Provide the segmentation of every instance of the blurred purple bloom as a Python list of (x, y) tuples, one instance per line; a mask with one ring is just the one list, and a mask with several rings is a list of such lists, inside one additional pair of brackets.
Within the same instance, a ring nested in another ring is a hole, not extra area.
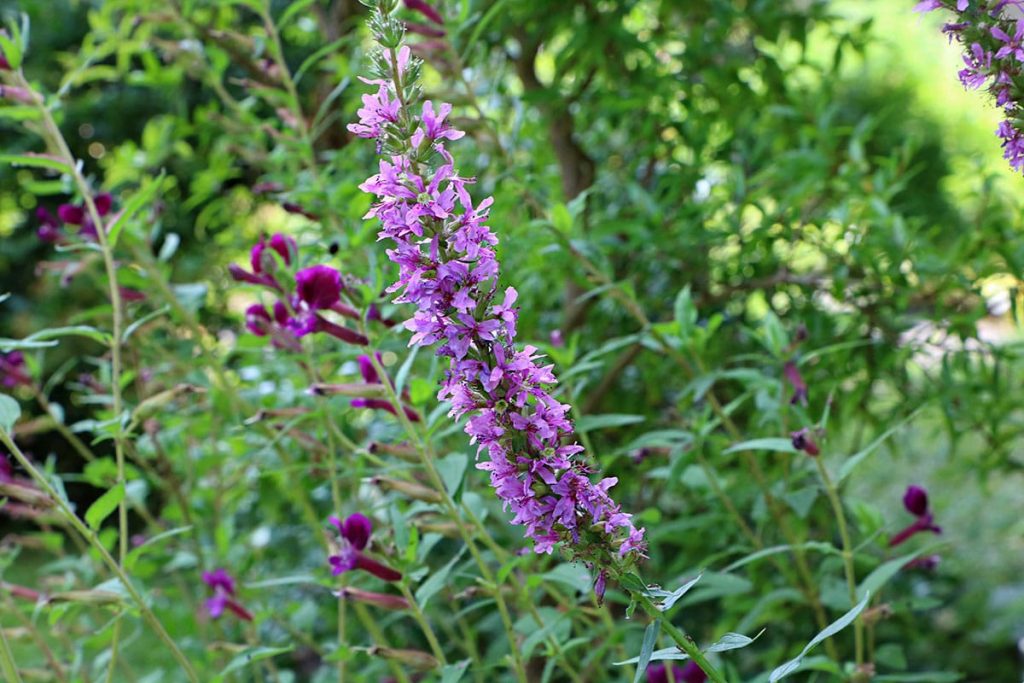
[(922, 487), (916, 485), (912, 485), (907, 488), (903, 497), (903, 504), (907, 511), (916, 516), (921, 516), (928, 513), (928, 498), (927, 491)]
[(820, 453), (820, 449), (813, 437), (811, 431), (807, 428), (802, 429), (791, 433), (792, 444), (795, 449), (806, 452), (809, 456), (818, 456)]
[(206, 600), (205, 605), (209, 616), (215, 619), (221, 616), (226, 607), (240, 618), (246, 621), (252, 621), (253, 617), (235, 598), (236, 587), (234, 579), (222, 567), (211, 572), (204, 571), (202, 575), (202, 581), (214, 591), (214, 595)]
[[(58, 216), (61, 221), (68, 225), (80, 226), (79, 234), (86, 239), (95, 239), (97, 235), (97, 229), (83, 202), (79, 204), (62, 204), (58, 206)], [(109, 193), (102, 193), (95, 196), (93, 200), (97, 213), (101, 217), (108, 215), (112, 207), (113, 199)]]
[(64, 237), (60, 222), (49, 210), (44, 207), (38, 207), (36, 211), (36, 217), (39, 222), (39, 226), (37, 229), (37, 235), (40, 241), (51, 244), (59, 243)]
[(808, 404), (808, 388), (795, 362), (789, 360), (784, 366), (783, 372), (786, 379), (791, 385), (794, 391), (790, 403), (795, 405), (799, 403), (805, 406)]
[(368, 546), (372, 531), (372, 523), (366, 516), (355, 512), (343, 521), (332, 515), (329, 519), (339, 532), (341, 539), (337, 554), (329, 556), (328, 560), (332, 568), (332, 574), (336, 575), (357, 569), (364, 570), (385, 581), (399, 581), (402, 577), (401, 573), (366, 556), (362, 552)]
[[(707, 677), (697, 664), (689, 660), (684, 666), (672, 665), (672, 674), (673, 680), (677, 683), (704, 683), (707, 679)], [(664, 663), (658, 662), (648, 666), (646, 673), (648, 683), (669, 683), (669, 678), (667, 669)]]
[(253, 246), (250, 255), (250, 261), (253, 273), (260, 274), (267, 272), (273, 272), (276, 266), (272, 256), (264, 253), (268, 248), (279, 254), (286, 265), (290, 265), (297, 252), (297, 247), (295, 239), (276, 232), (268, 241), (261, 238), (259, 242)]
[(12, 351), (7, 353), (0, 352), (0, 385), (8, 389), (20, 386), (31, 386), (33, 382), (32, 378), (28, 373), (23, 354), (19, 351)]
[(430, 20), (437, 24), (444, 24), (443, 19), (436, 9), (423, 0), (405, 0), (405, 5), (408, 9), (416, 11), (420, 13)]
[(335, 269), (325, 265), (316, 265), (298, 271), (295, 277), (297, 294), (300, 301), (312, 310), (327, 310), (339, 301), (342, 286), (340, 273)]

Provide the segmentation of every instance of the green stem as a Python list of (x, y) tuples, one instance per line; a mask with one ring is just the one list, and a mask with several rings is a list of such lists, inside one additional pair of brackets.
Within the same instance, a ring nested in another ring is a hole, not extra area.
[(704, 672), (712, 683), (727, 683), (725, 677), (713, 666), (700, 649), (684, 631), (672, 624), (654, 604), (646, 594), (637, 592), (632, 594), (633, 599), (637, 601), (652, 618), (660, 621), (662, 630), (667, 633), (680, 649), (688, 655)]
[[(853, 557), (853, 547), (844, 510), (836, 488), (820, 456), (814, 458), (819, 473), (835, 516), (841, 539), (843, 549), (842, 555), (851, 606), (858, 603), (856, 584), (856, 572)], [(859, 617), (854, 622), (855, 653), (856, 663), (859, 670), (864, 661), (864, 623)]]
[(191, 683), (200, 683), (188, 657), (180, 649), (138, 591), (123, 568), (108, 551), (96, 535), (73, 511), (65, 500), (47, 479), (24, 454), (5, 430), (0, 429), (0, 440), (34, 481), (54, 502), (60, 514), (100, 557), (109, 570), (118, 578), (141, 614), (161, 641), (167, 646)]
[(6, 639), (6, 636), (2, 628), (0, 628), (0, 670), (2, 670), (7, 683), (23, 683), (22, 679), (16, 665), (12, 652)]

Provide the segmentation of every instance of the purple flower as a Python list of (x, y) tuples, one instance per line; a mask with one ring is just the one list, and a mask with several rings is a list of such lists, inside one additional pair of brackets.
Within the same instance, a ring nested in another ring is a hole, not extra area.
[[(395, 84), (387, 80), (367, 81), (379, 87), (376, 94), (365, 96), (359, 122), (348, 127), (355, 134), (387, 142), (388, 150), (399, 150), (380, 159), (378, 172), (359, 187), (377, 199), (365, 217), (381, 220), (380, 238), (394, 242), (387, 255), (399, 268), (399, 279), (386, 290), (395, 295), (394, 303), (411, 303), (415, 310), (404, 326), (412, 333), (410, 345), (437, 346), (437, 354), (449, 360), (438, 397), (451, 402), (451, 418), (467, 417), (465, 430), (478, 454), (489, 456), (476, 467), (488, 472), (495, 492), (534, 544), (534, 552), (549, 553), (560, 541), (572, 555), (599, 570), (643, 557), (644, 535), (608, 494), (616, 478), (591, 481), (591, 470), (577, 457), (584, 449), (575, 443), (567, 407), (554, 398), (555, 376), (534, 347), (516, 348), (517, 296), (514, 287), (499, 288), (500, 270), (494, 248), (498, 240), (487, 224), (492, 198), (474, 204), (468, 188), (474, 181), (459, 174), (445, 145), (464, 136), (449, 124), (450, 105), (424, 102), (421, 108), (402, 111), (401, 101), (409, 99), (410, 50), (404, 45), (394, 58), (389, 50), (382, 55), (400, 74), (404, 96), (399, 99)], [(605, 586), (600, 572), (594, 589)], [(401, 119), (403, 127), (389, 125)]]
[(1024, 62), (1024, 46), (1021, 45), (1024, 40), (1024, 19), (1016, 21), (1014, 33), (1012, 37), (998, 26), (993, 26), (990, 30), (993, 37), (1004, 44), (994, 55), (997, 60), (1012, 55), (1018, 62)]
[(252, 270), (255, 274), (272, 273), (276, 268), (276, 264), (272, 256), (265, 252), (268, 248), (280, 255), (286, 265), (291, 265), (294, 256), (297, 252), (297, 246), (295, 240), (291, 237), (276, 233), (270, 238), (269, 242), (263, 239), (253, 246), (250, 255), (250, 259)]
[(926, 490), (922, 487), (911, 485), (907, 489), (903, 497), (903, 503), (908, 512), (916, 516), (916, 520), (891, 538), (889, 542), (889, 547), (896, 547), (918, 533), (929, 532), (941, 534), (942, 529), (934, 523), (934, 519), (929, 509), (929, 503)]
[(794, 405), (799, 403), (805, 406), (808, 404), (808, 388), (795, 362), (789, 360), (784, 366), (783, 372), (786, 379), (793, 388), (794, 392), (792, 397), (790, 403)]
[(23, 354), (19, 351), (13, 351), (6, 353), (0, 352), (0, 385), (9, 389), (19, 386), (31, 386), (33, 381), (27, 370)]
[(913, 11), (918, 12), (929, 12), (937, 9), (941, 9), (943, 6), (940, 0), (925, 0), (918, 2)]
[(912, 485), (907, 488), (903, 498), (903, 504), (907, 511), (914, 515), (919, 517), (928, 513), (928, 498), (927, 491), (922, 487), (916, 485)]
[(226, 607), (240, 618), (246, 621), (253, 621), (253, 616), (235, 598), (236, 587), (234, 579), (222, 567), (210, 572), (204, 571), (202, 575), (202, 581), (214, 591), (214, 595), (205, 601), (205, 605), (209, 616), (215, 619), (221, 616)]
[[(706, 675), (695, 662), (689, 661), (684, 666), (672, 665), (672, 674), (673, 680), (677, 683), (704, 683), (707, 679)], [(658, 662), (649, 666), (646, 673), (648, 683), (669, 683), (668, 671), (665, 664)]]
[(906, 563), (903, 567), (903, 569), (920, 569), (926, 571), (933, 571), (937, 569), (941, 561), (941, 556), (935, 554), (917, 558), (916, 558)]
[(341, 536), (337, 554), (329, 556), (328, 560), (332, 568), (332, 574), (336, 575), (358, 569), (366, 571), (383, 580), (392, 582), (401, 580), (401, 573), (366, 556), (362, 552), (368, 546), (372, 533), (372, 522), (361, 513), (354, 513), (343, 521), (332, 515), (329, 519), (330, 523), (335, 526)]
[[(87, 239), (95, 240), (97, 236), (97, 229), (84, 203), (78, 204), (62, 204), (58, 206), (58, 216), (61, 221), (68, 225), (80, 226), (79, 234)], [(104, 217), (109, 214), (112, 207), (113, 199), (109, 193), (103, 193), (96, 196), (93, 201), (99, 216)]]
[(36, 217), (39, 222), (39, 226), (37, 229), (37, 235), (40, 240), (45, 243), (52, 244), (59, 243), (64, 237), (60, 222), (50, 211), (43, 207), (38, 207), (36, 211)]
[(805, 428), (791, 433), (792, 444), (795, 449), (806, 452), (809, 456), (818, 456), (820, 453), (820, 449), (808, 428)]
[(340, 273), (335, 269), (325, 265), (317, 265), (297, 271), (295, 277), (297, 294), (300, 301), (313, 310), (327, 310), (339, 301), (342, 286)]
[(431, 21), (437, 24), (443, 24), (443, 18), (432, 6), (422, 0), (405, 0), (405, 6), (411, 10), (417, 11), (422, 14)]
[(246, 309), (245, 318), (245, 327), (253, 334), (259, 336), (265, 336), (270, 332), (271, 317), (266, 308), (261, 304), (253, 304)]

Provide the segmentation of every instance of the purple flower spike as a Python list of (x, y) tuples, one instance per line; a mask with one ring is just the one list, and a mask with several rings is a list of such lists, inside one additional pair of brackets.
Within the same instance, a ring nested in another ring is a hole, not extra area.
[(323, 265), (317, 265), (297, 271), (295, 278), (298, 297), (313, 310), (324, 310), (329, 309), (339, 301), (342, 286), (340, 273), (336, 269)]
[[(584, 450), (575, 440), (567, 406), (555, 398), (556, 376), (535, 347), (516, 345), (518, 308), (515, 288), (500, 286), (500, 269), (495, 250), (498, 239), (487, 224), (492, 198), (475, 203), (468, 189), (474, 180), (460, 175), (446, 145), (464, 135), (450, 124), (451, 105), (428, 102), (402, 109), (414, 85), (400, 77), (402, 92), (389, 80), (372, 80), (378, 92), (364, 96), (358, 119), (348, 130), (400, 151), (379, 159), (378, 172), (359, 187), (376, 200), (365, 217), (381, 220), (380, 239), (394, 242), (386, 255), (399, 267), (399, 279), (386, 290), (395, 295), (394, 304), (412, 304), (415, 313), (403, 324), (411, 333), (410, 345), (435, 346), (438, 355), (449, 359), (439, 398), (451, 403), (450, 418), (467, 420), (465, 430), (478, 455), (487, 455), (476, 467), (489, 473), (492, 487), (511, 514), (513, 524), (523, 525), (536, 553), (549, 553), (561, 542), (571, 555), (598, 571), (627, 566), (644, 555), (644, 533), (608, 494), (616, 478), (591, 480), (592, 469), (578, 455)], [(383, 58), (401, 74), (411, 70), (408, 45), (397, 51), (383, 50)], [(426, 3), (409, 1), (408, 6), (422, 11)], [(357, 399), (360, 405), (371, 406), (370, 399)], [(396, 410), (388, 403), (380, 408)]]
[(919, 517), (928, 513), (928, 498), (927, 491), (922, 487), (916, 485), (912, 485), (907, 488), (903, 498), (903, 503), (908, 512)]

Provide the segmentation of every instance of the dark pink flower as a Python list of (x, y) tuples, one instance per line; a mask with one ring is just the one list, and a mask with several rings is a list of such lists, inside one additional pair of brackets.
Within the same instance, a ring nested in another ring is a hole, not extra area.
[(428, 19), (437, 24), (444, 24), (443, 19), (436, 9), (423, 0), (405, 0), (405, 6), (409, 9), (420, 13)]
[(297, 296), (312, 310), (328, 310), (339, 300), (342, 287), (340, 273), (335, 269), (325, 265), (316, 265), (298, 271), (295, 276)]
[(244, 621), (252, 621), (254, 616), (235, 599), (236, 586), (234, 579), (222, 567), (210, 572), (203, 571), (202, 580), (215, 594), (204, 603), (210, 617), (215, 619), (220, 617), (226, 607)]
[[(97, 229), (83, 202), (79, 204), (62, 204), (58, 206), (58, 217), (64, 224), (80, 226), (79, 234), (88, 239), (95, 239), (97, 235)], [(93, 200), (97, 213), (101, 217), (108, 215), (112, 207), (113, 199), (109, 193), (102, 193), (95, 196)]]
[(39, 221), (39, 226), (37, 229), (37, 235), (40, 241), (51, 244), (60, 242), (64, 236), (60, 222), (50, 211), (43, 207), (38, 207), (36, 211), (36, 217)]
[(820, 453), (820, 449), (808, 428), (805, 428), (791, 433), (792, 445), (798, 450), (806, 452), (809, 456), (818, 456)]
[(277, 233), (270, 238), (269, 242), (263, 239), (253, 246), (250, 255), (250, 261), (253, 272), (257, 274), (272, 273), (276, 268), (276, 264), (270, 254), (265, 254), (265, 250), (269, 248), (281, 256), (286, 265), (291, 265), (293, 258), (297, 252), (297, 246), (295, 240), (289, 236)]
[(31, 386), (33, 382), (32, 378), (28, 373), (23, 354), (19, 350), (6, 353), (0, 352), (0, 385), (6, 388), (13, 388), (19, 386)]
[(926, 489), (916, 485), (912, 485), (907, 488), (903, 497), (903, 503), (908, 512), (916, 516), (921, 516), (928, 513), (928, 495)]
[(332, 568), (332, 574), (336, 575), (358, 569), (364, 570), (385, 581), (399, 581), (402, 577), (401, 573), (364, 555), (363, 551), (368, 546), (372, 531), (372, 522), (361, 513), (354, 513), (343, 521), (332, 515), (328, 521), (337, 528), (341, 538), (337, 554), (329, 556), (328, 560)]
[(791, 385), (794, 391), (790, 403), (794, 405), (798, 403), (806, 406), (808, 402), (808, 388), (795, 362), (789, 360), (784, 366), (783, 372), (786, 379)]

